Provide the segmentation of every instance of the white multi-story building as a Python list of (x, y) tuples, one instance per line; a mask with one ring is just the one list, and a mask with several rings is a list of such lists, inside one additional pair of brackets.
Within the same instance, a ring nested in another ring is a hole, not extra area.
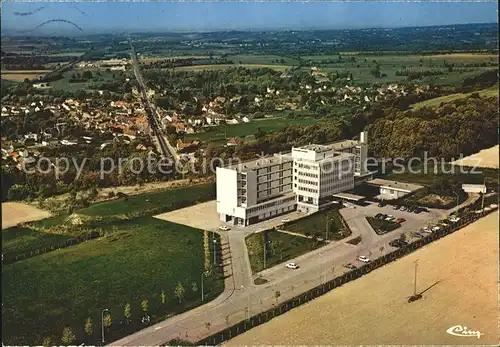
[(328, 145), (310, 145), (294, 148), (290, 153), (264, 158), (249, 162), (217, 168), (217, 211), (222, 221), (244, 226), (294, 210), (298, 210), (307, 213), (313, 213), (332, 203), (335, 194), (349, 190), (354, 187), (354, 176), (362, 176), (370, 174), (366, 169), (367, 145), (367, 134), (363, 131), (359, 141), (348, 140)]
[(291, 154), (294, 164), (294, 191), (297, 197), (297, 209), (302, 212), (309, 213), (316, 212), (324, 206), (332, 203), (332, 196), (336, 193), (352, 189), (354, 186), (354, 171), (353, 166), (354, 156), (351, 154), (334, 152), (329, 146), (319, 145), (309, 145), (297, 148), (293, 148)]
[(354, 172), (355, 176), (363, 176), (371, 174), (367, 168), (368, 135), (366, 131), (360, 133), (360, 137), (359, 141), (353, 140), (344, 140), (333, 143), (328, 146), (336, 152), (349, 153), (354, 155)]
[(291, 211), (296, 209), (296, 198), (292, 188), (293, 181), (292, 170), (293, 164), (292, 160), (281, 156), (274, 156), (253, 161), (217, 168), (216, 174), (217, 178), (217, 210), (221, 221), (228, 222), (238, 225), (246, 225)]

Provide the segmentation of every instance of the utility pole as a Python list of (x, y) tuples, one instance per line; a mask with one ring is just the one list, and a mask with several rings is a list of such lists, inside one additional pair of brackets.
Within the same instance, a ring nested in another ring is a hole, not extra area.
[[(482, 192), (482, 198), (481, 209), (484, 213), (484, 196), (486, 193), (485, 191), (483, 194)], [(483, 186), (485, 186), (485, 179), (483, 179)]]
[(418, 264), (418, 260), (419, 259), (415, 260), (414, 265), (415, 263), (414, 278), (414, 295), (416, 298), (417, 292), (417, 270)]

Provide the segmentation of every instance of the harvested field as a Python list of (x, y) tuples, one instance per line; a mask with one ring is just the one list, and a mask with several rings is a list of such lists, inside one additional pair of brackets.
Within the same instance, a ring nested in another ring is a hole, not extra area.
[(41, 210), (33, 206), (21, 203), (11, 202), (6, 203), (2, 203), (2, 230), (16, 225), (20, 223), (38, 220), (46, 218), (52, 216), (49, 212)]
[(8, 80), (23, 81), (27, 78), (31, 80), (33, 79), (37, 79), (47, 73), (51, 72), (51, 70), (2, 70), (1, 74), (1, 78), (4, 79)]
[[(226, 346), (259, 345), (342, 345), (367, 344), (442, 345), (476, 344), (485, 345), (498, 343), (498, 213), (494, 213), (391, 264), (385, 266), (359, 279), (349, 283), (303, 306), (286, 313), (227, 342)], [(447, 334), (446, 330), (455, 325), (461, 325), (482, 333), (482, 337), (460, 337)], [(411, 303), (407, 303), (407, 297), (413, 293), (414, 262), (419, 259), (417, 292), (423, 292), (423, 299)]]
[(461, 159), (455, 161), (451, 164), (462, 166), (485, 168), (490, 168), (499, 169), (499, 145), (495, 146), (487, 149), (482, 150), (477, 153)]

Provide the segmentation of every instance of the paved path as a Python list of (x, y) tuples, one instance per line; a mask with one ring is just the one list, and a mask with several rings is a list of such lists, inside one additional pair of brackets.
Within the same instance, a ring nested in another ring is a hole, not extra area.
[[(411, 228), (421, 227), (430, 221), (434, 221), (443, 218), (448, 212), (441, 210), (432, 210), (418, 215), (402, 211), (393, 211), (390, 206), (379, 208), (374, 204), (369, 206), (355, 209), (342, 209), (341, 212), (353, 233), (349, 239), (358, 236), (362, 236), (362, 242), (357, 245), (351, 245), (343, 241), (332, 242), (320, 248), (291, 260), (301, 265), (298, 270), (287, 269), (281, 264), (263, 271), (259, 275), (269, 281), (261, 285), (253, 284), (244, 238), (249, 233), (247, 229), (236, 228), (226, 233), (222, 233), (223, 238), (229, 245), (224, 256), (227, 273), (232, 275), (226, 279), (226, 290), (216, 299), (202, 306), (178, 315), (112, 343), (113, 346), (144, 346), (159, 345), (176, 338), (193, 341), (197, 341), (260, 312), (267, 310), (278, 304), (348, 271), (342, 264), (350, 263), (362, 265), (356, 258), (360, 255), (376, 258), (393, 250), (387, 243)], [(365, 215), (377, 214), (377, 211), (407, 218), (407, 224), (396, 230), (383, 235), (375, 234), (365, 219)]]

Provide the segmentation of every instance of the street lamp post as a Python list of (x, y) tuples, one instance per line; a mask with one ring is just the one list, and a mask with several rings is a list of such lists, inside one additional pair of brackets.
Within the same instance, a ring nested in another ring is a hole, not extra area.
[(216, 247), (217, 241), (214, 237), (213, 242), (213, 246), (214, 260), (214, 264), (216, 264)]
[(327, 271), (326, 262), (323, 254), (321, 253), (318, 254), (322, 257), (324, 264), (324, 280), (323, 284), (327, 283), (326, 282), (326, 275)]
[(105, 339), (104, 322), (104, 312), (109, 312), (109, 310), (107, 309), (103, 309), (101, 313), (102, 332), (102, 342), (104, 345)]
[[(250, 318), (250, 291), (248, 287), (247, 292), (247, 320), (251, 319)], [(246, 288), (242, 285), (241, 284), (241, 289), (243, 290)]]
[(267, 249), (267, 244), (270, 242), (268, 241), (264, 243), (264, 269), (266, 269), (266, 265)]
[(455, 194), (457, 198), (456, 207), (458, 211), (459, 201), (459, 194), (457, 192), (453, 191), (454, 195)]
[(201, 275), (201, 300), (203, 303), (204, 299), (204, 276), (206, 275), (206, 271), (204, 271)]
[(329, 223), (334, 220), (332, 219), (328, 219), (326, 222), (325, 238), (326, 242), (328, 239), (328, 233), (330, 225)]

